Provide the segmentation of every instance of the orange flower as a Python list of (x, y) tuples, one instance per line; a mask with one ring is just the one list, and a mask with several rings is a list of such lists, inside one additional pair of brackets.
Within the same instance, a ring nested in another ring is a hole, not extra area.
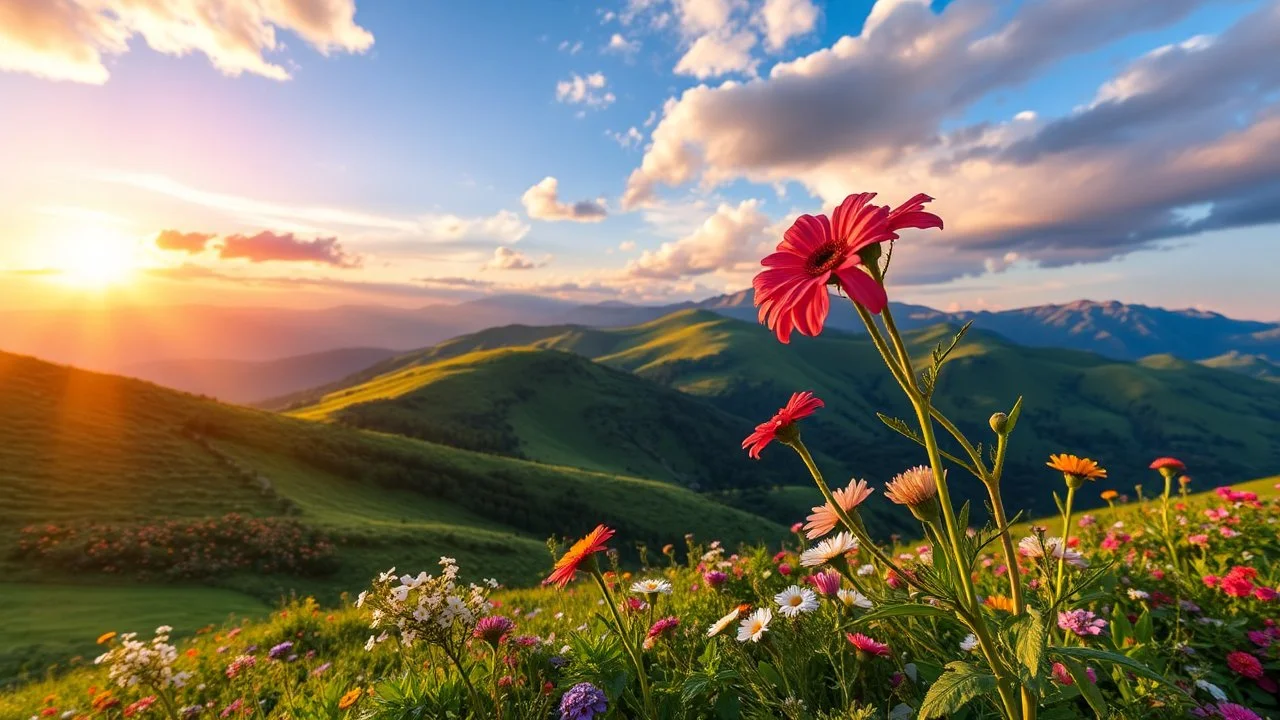
[(1115, 490), (1106, 490), (1101, 492), (1100, 497), (1105, 501), (1109, 502), (1114, 500), (1119, 497), (1119, 493)]
[[(832, 531), (839, 522), (839, 518), (834, 508), (829, 504), (813, 507), (812, 512), (807, 518), (807, 522), (804, 528), (807, 537), (812, 540), (823, 536)], [(868, 486), (865, 480), (851, 480), (846, 488), (837, 488), (832, 491), (833, 497), (846, 513), (851, 512), (872, 494), (873, 489)]]
[(185, 656), (193, 658), (198, 656), (198, 650), (195, 648), (190, 648), (185, 651)]
[(108, 632), (104, 633), (97, 638), (96, 643), (100, 645), (104, 644), (109, 642), (117, 636), (117, 632), (113, 631)]
[(986, 606), (994, 610), (1012, 613), (1015, 608), (1011, 599), (1002, 595), (990, 595), (985, 598), (984, 603)]
[(1050, 455), (1050, 461), (1046, 464), (1051, 468), (1057, 470), (1065, 475), (1083, 479), (1095, 480), (1107, 477), (1107, 471), (1099, 466), (1097, 462), (1090, 459), (1067, 454)]
[(338, 706), (340, 710), (346, 710), (355, 705), (362, 695), (361, 689), (357, 688), (349, 691), (342, 696), (339, 701)]
[(580, 564), (592, 555), (605, 550), (605, 544), (616, 532), (603, 525), (599, 525), (586, 536), (574, 544), (556, 564), (550, 576), (543, 581), (544, 585), (553, 584), (562, 589), (572, 580), (576, 573)]

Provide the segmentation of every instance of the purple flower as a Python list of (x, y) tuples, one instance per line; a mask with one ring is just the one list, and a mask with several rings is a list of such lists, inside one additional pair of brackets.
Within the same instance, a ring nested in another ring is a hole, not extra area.
[(709, 587), (716, 588), (725, 583), (728, 578), (727, 574), (718, 570), (712, 570), (704, 573), (703, 578)]
[(591, 683), (584, 682), (573, 686), (562, 697), (560, 704), (561, 720), (590, 720), (598, 714), (606, 712), (608, 705), (607, 698), (603, 692)]
[(482, 640), (495, 649), (500, 644), (503, 638), (515, 628), (515, 622), (504, 616), (493, 615), (482, 618), (477, 624), (473, 632), (474, 637)]
[(326, 672), (333, 664), (329, 662), (327, 662), (313, 669), (310, 674), (314, 677), (319, 676)]
[(289, 655), (293, 647), (293, 643), (290, 641), (285, 641), (271, 648), (268, 653), (269, 658), (273, 660), (279, 660)]
[(1064, 630), (1072, 632), (1081, 637), (1094, 636), (1099, 635), (1108, 622), (1097, 617), (1092, 611), (1079, 609), (1065, 612), (1058, 612), (1058, 626)]

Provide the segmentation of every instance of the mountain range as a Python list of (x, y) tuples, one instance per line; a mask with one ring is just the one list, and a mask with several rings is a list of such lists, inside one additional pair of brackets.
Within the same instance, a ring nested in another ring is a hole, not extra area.
[[(88, 368), (132, 376), (233, 402), (254, 402), (338, 379), (358, 368), (352, 367), (384, 350), (386, 355), (416, 349), (497, 325), (575, 325), (600, 328), (636, 325), (685, 309), (702, 309), (749, 322), (756, 322), (750, 290), (700, 301), (657, 306), (613, 302), (585, 305), (549, 298), (511, 295), (415, 308), (348, 306), (312, 310), (189, 306), (160, 308), (122, 307), (70, 310), (41, 310), (0, 313), (0, 349)], [(1133, 360), (1162, 353), (1262, 378), (1275, 377), (1275, 363), (1280, 361), (1280, 323), (1241, 320), (1199, 310), (1170, 310), (1139, 305), (1083, 300), (1063, 305), (1045, 305), (1012, 310), (949, 313), (918, 305), (893, 304), (894, 314), (903, 330), (973, 321), (975, 328), (999, 334), (1019, 345), (1085, 350), (1113, 358)], [(837, 310), (844, 301), (834, 298), (830, 329), (863, 332), (855, 315)]]
[[(293, 415), (441, 441), (541, 461), (663, 478), (701, 489), (758, 489), (765, 484), (806, 487), (810, 481), (792, 457), (762, 481), (735, 445), (755, 423), (769, 417), (793, 390), (813, 390), (828, 406), (804, 428), (835, 477), (864, 476), (879, 485), (919, 452), (875, 419), (877, 411), (904, 417), (910, 412), (867, 338), (837, 331), (780, 345), (766, 329), (706, 310), (683, 310), (643, 324), (621, 328), (588, 328), (576, 325), (493, 328), (391, 358), (337, 382), (277, 401)], [(946, 367), (936, 401), (973, 438), (990, 440), (985, 419), (1025, 396), (1023, 417), (1009, 460), (1010, 493), (1019, 507), (1040, 512), (1051, 508), (1047, 494), (1020, 490), (1040, 487), (1048, 453), (1065, 451), (1100, 457), (1112, 470), (1111, 480), (1098, 486), (1125, 490), (1150, 478), (1145, 468), (1153, 455), (1170, 454), (1183, 458), (1204, 481), (1220, 483), (1280, 468), (1280, 387), (1162, 354), (1127, 363), (1084, 351), (1019, 346), (994, 333), (972, 330)], [(906, 342), (919, 363), (957, 330), (943, 323), (905, 331)], [(710, 478), (702, 468), (707, 456), (735, 482)], [(710, 422), (733, 427), (725, 433), (700, 427)]]

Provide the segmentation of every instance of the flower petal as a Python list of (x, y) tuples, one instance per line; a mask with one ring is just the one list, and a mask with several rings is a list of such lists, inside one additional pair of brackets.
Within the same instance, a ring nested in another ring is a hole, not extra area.
[(850, 297), (861, 304), (869, 311), (875, 314), (882, 312), (888, 302), (886, 290), (873, 278), (858, 265), (854, 265), (836, 270), (836, 275), (839, 279), (842, 287)]

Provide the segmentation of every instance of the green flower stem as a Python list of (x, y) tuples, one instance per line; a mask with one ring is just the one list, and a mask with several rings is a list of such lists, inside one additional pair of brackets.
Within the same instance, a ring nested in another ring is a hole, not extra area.
[(1073, 504), (1076, 489), (1075, 484), (1069, 481), (1065, 506), (1060, 549), (1061, 554), (1058, 560), (1054, 595), (1055, 603), (1061, 599), (1065, 572), (1065, 563), (1067, 547), (1067, 540), (1069, 536)]
[(821, 472), (797, 432), (794, 438), (783, 441), (799, 455), (810, 472), (827, 504), (834, 509), (841, 522), (859, 541), (860, 547), (866, 547), (873, 556), (892, 570), (907, 583), (915, 585), (914, 580), (907, 574), (875, 544), (862, 524), (849, 515), (835, 499)]
[(971, 610), (973, 630), (997, 680), (997, 686), (1008, 717), (1019, 718), (1018, 708), (1014, 701), (1011, 683), (1004, 666), (995, 652), (996, 647), (978, 603), (976, 589), (963, 557), (960, 531), (951, 500), (940, 451), (934, 431), (930, 400), (916, 385), (909, 355), (889, 309), (886, 305), (881, 314), (886, 329), (899, 356), (903, 373), (908, 382), (909, 396), (917, 415), (921, 431), (921, 437), (927, 453), (934, 476), (945, 527), (950, 539), (952, 559), (956, 566), (964, 595), (962, 604)]
[(493, 699), (496, 717), (501, 720), (503, 713), (503, 708), (500, 701), (500, 693), (498, 667), (499, 663), (498, 648), (495, 646), (491, 646), (492, 655), (491, 658), (491, 682), (493, 695)]
[(445, 642), (440, 645), (447, 656), (457, 668), (466, 686), (473, 705), (478, 713), (483, 713), (483, 705), (480, 701), (481, 696), (469, 677), (468, 671), (463, 664), (460, 657), (452, 648), (449, 642)]
[[(988, 492), (994, 518), (999, 529), (1002, 546), (1006, 559), (1006, 564), (1015, 616), (1020, 617), (1025, 611), (1025, 602), (1016, 552), (1008, 527), (1008, 522), (1000, 491), (1000, 483), (1007, 453), (1008, 441), (1007, 433), (1000, 432), (997, 437), (996, 457), (990, 474), (984, 481)], [(1038, 702), (1031, 689), (1024, 685), (1020, 689), (1021, 709), (1024, 720), (1035, 720), (1038, 710)]]
[(1181, 570), (1182, 566), (1179, 561), (1176, 544), (1173, 539), (1172, 529), (1169, 514), (1169, 504), (1173, 473), (1163, 473), (1165, 482), (1162, 500), (1162, 531), (1165, 543), (1169, 550), (1174, 567)]
[(631, 641), (628, 630), (629, 626), (624, 620), (609, 590), (608, 585), (599, 568), (593, 556), (588, 561), (589, 571), (596, 581), (599, 587), (606, 604), (610, 609), (616, 624), (621, 641), (635, 668), (641, 689), (643, 703), (645, 708), (646, 717), (657, 717), (653, 707), (647, 678), (641, 657), (637, 652)]
[(173, 720), (179, 720), (179, 716), (176, 708), (172, 700), (167, 692), (156, 684), (153, 688), (165, 708), (167, 715)]

